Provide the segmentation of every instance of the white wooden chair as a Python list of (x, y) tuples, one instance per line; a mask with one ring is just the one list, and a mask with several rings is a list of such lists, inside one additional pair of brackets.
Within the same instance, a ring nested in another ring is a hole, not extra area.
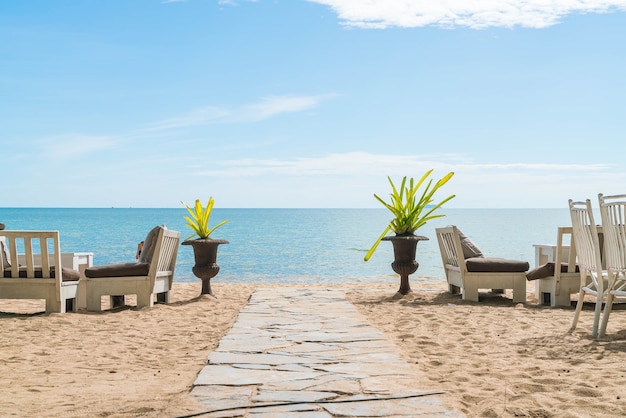
[(580, 281), (579, 294), (574, 317), (570, 331), (574, 331), (577, 325), (586, 295), (592, 295), (595, 299), (595, 308), (592, 329), (592, 337), (598, 336), (598, 330), (602, 309), (602, 305), (607, 296), (607, 273), (603, 271), (600, 242), (597, 227), (593, 215), (591, 204), (589, 198), (584, 202), (575, 202), (569, 198), (569, 207), (573, 231), (573, 239), (576, 249), (578, 266), (580, 271)]
[(604, 239), (604, 261), (608, 275), (607, 298), (598, 334), (598, 337), (602, 337), (606, 332), (609, 316), (612, 310), (615, 298), (626, 298), (626, 195), (620, 195), (606, 196), (598, 194)]
[(462, 299), (478, 302), (479, 298), (478, 289), (513, 289), (513, 302), (518, 303), (526, 303), (526, 287), (527, 281), (525, 273), (529, 267), (528, 262), (498, 258), (482, 257), (473, 257), (465, 258), (458, 228), (454, 225), (442, 228), (435, 228), (446, 277), (451, 293), (462, 292)]
[(137, 296), (137, 307), (152, 307), (154, 303), (154, 298), (156, 294), (159, 302), (169, 303), (169, 293), (172, 287), (180, 238), (180, 232), (168, 230), (163, 227), (155, 227), (148, 235), (145, 240), (140, 263), (117, 264), (91, 267), (85, 270), (87, 299), (87, 311), (101, 311), (101, 297), (106, 295), (110, 296), (111, 306), (115, 306), (114, 297), (133, 294)]
[[(576, 251), (575, 246), (571, 238), (572, 232), (572, 227), (558, 227), (557, 234), (557, 242), (554, 251), (554, 261), (537, 266), (533, 271), (529, 272), (527, 276), (529, 280), (536, 280), (535, 286), (537, 300), (542, 304), (548, 304), (552, 307), (559, 306), (571, 306), (571, 294), (580, 292), (580, 274), (576, 268)], [(570, 235), (570, 243), (569, 247), (563, 244), (565, 236)], [(535, 274), (537, 278), (533, 277)]]
[[(58, 231), (12, 231), (0, 230), (0, 237), (4, 237), (3, 245), (8, 244), (8, 252), (0, 251), (2, 274), (0, 274), (0, 299), (46, 299), (46, 313), (56, 312), (63, 313), (69, 310), (75, 312), (78, 308), (77, 299), (80, 276), (80, 272), (67, 268), (63, 268)], [(24, 254), (18, 257), (18, 252), (23, 248)]]

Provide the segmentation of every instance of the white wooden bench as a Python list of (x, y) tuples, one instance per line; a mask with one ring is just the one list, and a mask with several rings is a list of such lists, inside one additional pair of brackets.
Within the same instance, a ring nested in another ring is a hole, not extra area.
[[(63, 268), (58, 231), (14, 231), (0, 230), (0, 237), (8, 247), (8, 258), (3, 250), (0, 255), (2, 267), (0, 277), (0, 299), (46, 299), (46, 313), (55, 312), (63, 313), (67, 311), (76, 312), (78, 307), (77, 301), (80, 272), (67, 268)], [(24, 254), (18, 257), (18, 251)]]
[[(561, 306), (571, 306), (571, 294), (575, 293), (578, 294), (580, 290), (581, 280), (580, 274), (576, 268), (576, 253), (574, 244), (571, 238), (572, 232), (572, 226), (566, 227), (559, 227), (557, 233), (557, 242), (555, 246), (545, 246), (535, 245), (536, 253), (535, 270), (541, 270), (542, 266), (548, 266), (551, 262), (553, 265), (552, 273), (535, 280), (535, 291), (538, 303), (549, 305), (552, 307)], [(564, 239), (566, 235), (570, 236), (570, 246), (564, 245)]]
[[(153, 306), (155, 294), (160, 302), (169, 303), (169, 293), (172, 287), (176, 261), (181, 233), (161, 227), (157, 227), (152, 230), (146, 238), (142, 252), (152, 252), (149, 256), (146, 263), (113, 264), (88, 268), (85, 271), (85, 281), (87, 296), (86, 304), (89, 311), (101, 311), (101, 296), (110, 296), (111, 306), (116, 306), (116, 296), (123, 299), (123, 295), (137, 295), (137, 308)], [(154, 237), (150, 236), (154, 233)]]
[(526, 303), (526, 272), (529, 266), (527, 262), (497, 258), (484, 257), (482, 256), (465, 258), (460, 236), (460, 232), (456, 226), (450, 226), (443, 228), (435, 228), (438, 241), (443, 265), (450, 292), (455, 293), (462, 292), (462, 300), (479, 301), (479, 289), (490, 289), (497, 291), (504, 289), (512, 289), (513, 303)]

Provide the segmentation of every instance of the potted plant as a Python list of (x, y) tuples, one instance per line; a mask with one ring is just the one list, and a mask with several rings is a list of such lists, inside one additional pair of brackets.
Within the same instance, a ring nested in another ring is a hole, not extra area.
[[(192, 269), (193, 274), (202, 280), (202, 287), (201, 294), (208, 294), (213, 295), (210, 284), (210, 279), (217, 275), (219, 271), (219, 267), (216, 262), (218, 245), (223, 244), (228, 244), (228, 240), (209, 238), (214, 231), (228, 222), (226, 219), (222, 221), (213, 227), (209, 227), (209, 223), (210, 215), (214, 205), (214, 199), (210, 196), (206, 207), (202, 206), (201, 202), (197, 198), (193, 209), (183, 202), (181, 202), (187, 209), (191, 216), (185, 216), (186, 224), (195, 232), (186, 238), (182, 245), (191, 245), (194, 251), (195, 264)], [(192, 239), (195, 235), (199, 238)]]
[[(416, 231), (430, 220), (446, 216), (442, 214), (433, 213), (456, 195), (450, 195), (433, 206), (433, 196), (435, 192), (450, 180), (455, 173), (450, 172), (439, 180), (433, 185), (433, 180), (429, 179), (420, 195), (419, 190), (429, 177), (433, 170), (428, 170), (416, 183), (414, 178), (410, 178), (407, 186), (407, 176), (403, 178), (398, 189), (389, 176), (388, 179), (392, 189), (390, 196), (390, 202), (385, 201), (374, 193), (374, 197), (395, 215), (383, 232), (366, 254), (363, 260), (368, 261), (382, 240), (391, 241), (394, 248), (394, 261), (392, 265), (393, 270), (401, 276), (401, 282), (399, 293), (404, 295), (411, 291), (408, 276), (416, 271), (420, 264), (415, 259), (417, 243), (421, 240), (429, 240), (424, 236), (415, 235)], [(393, 231), (396, 236), (386, 236), (389, 231)]]

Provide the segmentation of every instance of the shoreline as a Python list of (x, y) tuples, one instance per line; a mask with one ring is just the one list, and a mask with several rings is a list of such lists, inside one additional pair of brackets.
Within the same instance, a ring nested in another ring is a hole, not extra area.
[[(427, 379), (423, 387), (446, 391), (442, 399), (451, 409), (473, 416), (609, 417), (626, 414), (626, 408), (620, 402), (626, 395), (621, 376), (626, 345), (626, 314), (620, 309), (612, 315), (605, 340), (597, 341), (590, 337), (592, 310), (586, 305), (575, 333), (567, 333), (574, 313), (574, 308), (553, 308), (537, 305), (530, 282), (527, 304), (514, 304), (508, 296), (481, 294), (481, 303), (468, 302), (446, 292), (446, 283), (412, 284), (413, 292), (405, 296), (397, 295), (398, 282), (327, 285), (289, 284), (295, 287), (330, 287), (343, 290), (347, 298), (373, 326), (382, 331), (398, 348), (404, 358), (419, 367)], [(201, 284), (175, 282), (170, 304), (140, 309), (125, 307), (99, 313), (43, 314), (43, 301), (0, 300), (0, 321), (3, 331), (0, 343), (3, 359), (0, 363), (0, 381), (5, 396), (0, 401), (0, 413), (21, 416), (49, 416), (152, 417), (177, 416), (204, 411), (188, 394), (197, 375), (255, 288), (282, 286), (286, 284), (213, 283), (212, 287), (217, 296), (199, 295)]]

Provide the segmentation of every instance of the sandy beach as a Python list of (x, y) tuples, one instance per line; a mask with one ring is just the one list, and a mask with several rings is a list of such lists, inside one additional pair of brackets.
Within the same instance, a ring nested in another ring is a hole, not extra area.
[[(449, 408), (477, 417), (610, 417), (626, 415), (623, 399), (626, 395), (626, 369), (624, 362), (626, 347), (626, 311), (619, 309), (611, 316), (606, 338), (598, 342), (590, 337), (592, 314), (591, 305), (584, 310), (576, 333), (567, 334), (575, 309), (540, 307), (530, 292), (527, 304), (515, 304), (506, 296), (481, 294), (481, 303), (461, 301), (460, 296), (447, 294), (444, 282), (432, 285), (413, 286), (413, 292), (405, 296), (396, 295), (397, 284), (364, 284), (336, 285), (370, 322), (396, 344), (408, 362), (415, 363), (427, 377), (421, 388), (446, 391), (442, 398)], [(200, 283), (175, 283), (170, 304), (141, 309), (126, 307), (100, 313), (43, 314), (43, 302), (0, 299), (0, 383), (4, 395), (0, 401), (0, 416), (176, 417), (205, 410), (187, 395), (196, 376), (206, 363), (207, 357), (230, 327), (255, 288), (277, 285), (222, 284), (217, 281), (212, 285), (217, 297), (200, 296)]]

